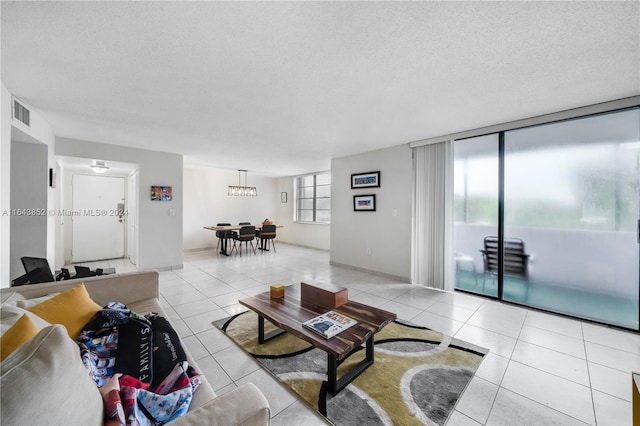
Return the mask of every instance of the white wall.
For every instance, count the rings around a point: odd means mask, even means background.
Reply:
[[[183,160],[181,155],[114,145],[63,138],[56,138],[56,155],[139,164],[138,184],[139,192],[138,264],[138,269],[166,269],[182,267],[183,242]],[[173,187],[173,201],[150,201],[150,188],[154,185]]]
[[[39,157],[39,167],[44,170],[45,178],[34,181],[31,190],[35,193],[40,194],[36,203],[46,209],[47,213],[44,219],[45,225],[39,226],[40,232],[44,232],[45,244],[45,252],[41,254],[46,257],[52,268],[55,263],[55,217],[47,212],[57,206],[58,190],[48,186],[48,169],[56,167],[53,151],[55,140],[51,127],[36,110],[25,104],[30,110],[30,128],[12,118],[12,96],[2,83],[2,108],[0,120],[2,124],[1,176],[0,180],[2,203],[2,231],[0,239],[2,246],[0,280],[0,286],[5,287],[10,286],[10,281],[23,273],[21,263],[17,263],[25,253],[11,252],[11,231],[12,227],[29,231],[24,225],[24,218],[13,219],[11,209],[25,208],[24,200],[18,200],[12,201],[11,193],[25,187],[25,183],[18,179],[12,179],[12,170],[19,170],[12,167],[11,160],[13,142],[20,144],[25,143],[38,143],[43,150],[44,155]],[[19,241],[14,238],[14,243]],[[43,221],[42,216],[39,221]]]
[[[236,224],[242,221],[258,223],[269,217],[275,224],[284,226],[277,229],[277,241],[320,249],[329,250],[330,232],[330,225],[294,223],[293,218],[294,214],[293,191],[293,177],[273,178],[248,174],[248,185],[257,187],[259,196],[255,197],[231,197],[227,195],[228,185],[238,185],[238,171],[213,168],[185,168],[184,173],[185,200],[184,209],[184,247],[186,251],[206,249],[217,246],[217,241],[214,232],[202,228],[222,222]],[[287,192],[287,203],[281,203],[281,192]],[[240,181],[244,184],[244,176]]]
[[[11,95],[2,82],[0,96],[0,171],[0,284],[2,287],[9,286],[10,282],[10,216],[4,213],[10,211],[10,177],[11,169],[10,165],[11,149]]]
[[[46,182],[48,177],[47,160],[47,146],[39,143],[32,143],[12,141],[11,148],[11,209],[10,276],[12,280],[25,273],[21,260],[21,256],[38,257],[47,257],[47,186]]]
[[[412,153],[407,145],[369,152],[362,154],[332,159],[332,197],[331,252],[330,259],[332,264],[339,264],[393,276],[409,282],[411,274],[411,219]],[[351,174],[380,170],[380,188],[350,189]],[[353,195],[376,194],[376,212],[353,212]]]
[[[238,185],[238,171],[214,168],[184,168],[184,176],[184,247],[186,251],[216,247],[217,241],[214,231],[204,230],[203,226],[212,226],[218,223],[228,223],[235,224],[242,222],[261,223],[266,217],[276,221],[276,201],[280,199],[276,189],[276,179],[268,177],[254,175],[249,172],[247,176],[247,185],[257,187],[258,197],[236,197],[227,195],[228,185]],[[245,182],[243,173],[241,177],[241,184]]]
[[[298,223],[294,222],[294,211],[295,207],[293,190],[295,177],[284,177],[278,179],[277,185],[276,218],[277,224],[285,226],[277,230],[277,240],[293,244],[325,250],[330,250],[331,232],[331,224]],[[287,202],[282,204],[280,196],[282,192],[287,192]]]

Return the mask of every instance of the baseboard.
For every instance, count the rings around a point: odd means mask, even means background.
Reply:
[[[325,252],[330,252],[330,250],[328,249],[319,248],[317,247],[300,244],[283,241],[277,240],[278,244],[285,244],[298,247],[312,249]]]
[[[216,248],[216,246],[205,246],[207,247],[195,248],[185,249],[184,248],[183,253],[189,253],[202,251],[215,250]]]
[[[337,266],[346,268],[361,272],[369,273],[370,274],[387,278],[406,283],[411,283],[411,279],[407,277],[403,277],[395,275],[368,269],[354,266],[333,261],[330,261],[329,264],[333,266]]]
[[[178,265],[175,265],[163,267],[153,268],[152,269],[159,272],[169,271],[176,270],[180,270],[184,268],[184,265],[182,264]]]

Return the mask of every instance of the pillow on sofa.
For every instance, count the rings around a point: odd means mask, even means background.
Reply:
[[[0,362],[4,360],[6,357],[32,338],[38,333],[40,329],[28,315],[24,314],[17,320],[15,324],[8,329],[0,338]]]
[[[78,353],[78,348],[75,342],[69,338],[64,327],[60,325],[53,325],[43,329],[33,338],[7,357],[0,365],[0,386],[2,393],[0,400],[0,411],[2,415],[2,424],[20,425],[45,424],[68,424],[72,418],[75,425],[103,425],[103,404],[99,391],[88,375]]]
[[[52,324],[63,324],[67,330],[69,336],[74,339],[79,334],[83,327],[93,316],[102,307],[94,302],[90,297],[83,283],[61,293],[27,310]]]

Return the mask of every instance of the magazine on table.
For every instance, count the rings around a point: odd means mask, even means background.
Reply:
[[[334,311],[330,311],[326,313],[313,318],[303,323],[304,326],[328,339],[356,324],[357,324],[357,321]]]

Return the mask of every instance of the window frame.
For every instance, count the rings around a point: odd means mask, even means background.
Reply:
[[[329,221],[318,221],[318,199],[328,199],[330,204],[331,195],[320,197],[318,195],[318,186],[329,187],[329,194],[331,194],[331,175],[330,171],[323,171],[301,175],[294,177],[293,202],[294,212],[293,223],[315,224],[328,225],[331,223],[331,209],[329,206]],[[300,197],[300,182],[304,179],[304,178],[313,177],[313,182],[311,186],[304,186],[304,188],[312,188],[312,197]],[[302,220],[300,217],[302,216],[301,211],[310,211],[312,212],[312,220]],[[329,184],[318,184],[318,176],[323,175],[329,176]],[[301,206],[300,200],[311,200],[312,204],[311,209],[304,209]],[[322,211],[326,211],[328,209],[321,209]]]

